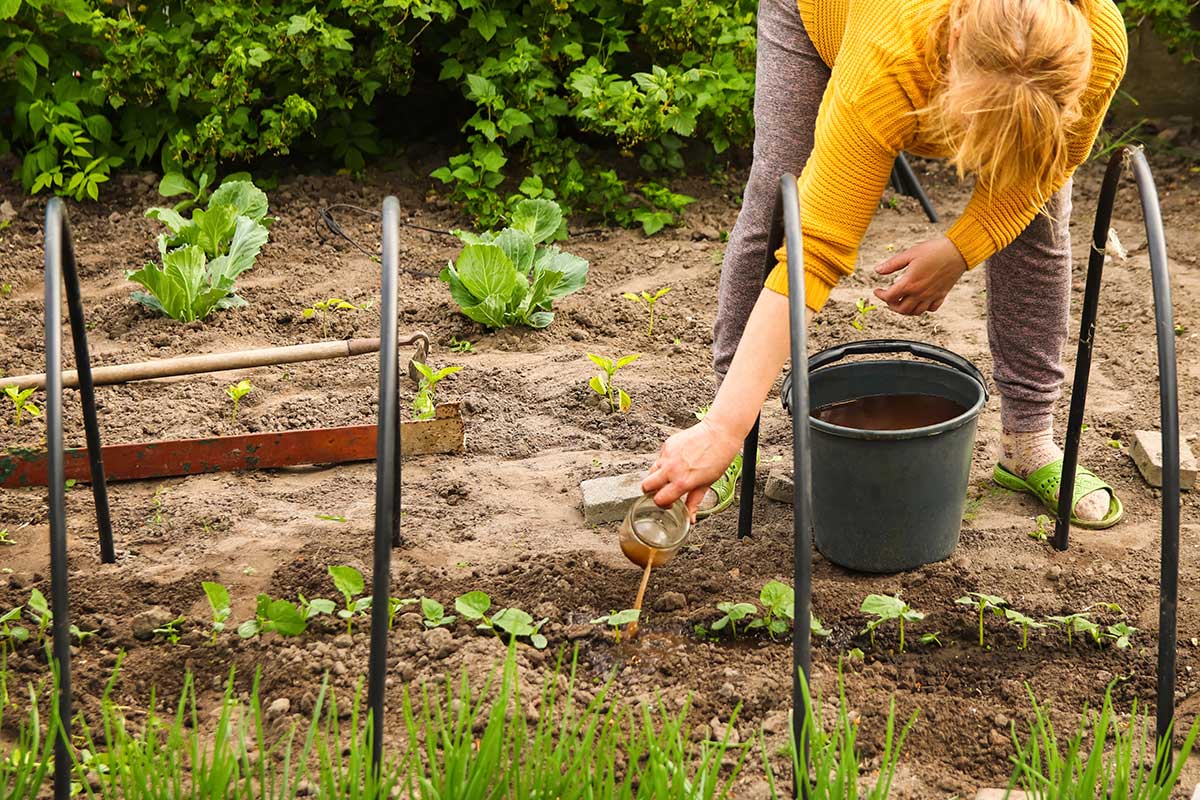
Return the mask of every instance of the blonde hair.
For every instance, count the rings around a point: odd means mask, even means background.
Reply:
[[[1044,199],[1055,189],[1053,182],[1068,169],[1068,141],[1081,115],[1081,98],[1087,86],[1091,67],[1091,30],[1086,13],[1092,0],[951,0],[947,16],[931,31],[927,52],[931,57],[930,68],[937,80],[928,106],[918,112],[922,126],[947,145],[960,178],[971,172],[989,191],[998,192],[1021,185],[1034,190]]]

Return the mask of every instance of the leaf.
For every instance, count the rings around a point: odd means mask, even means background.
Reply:
[[[0,20],[10,19],[16,15],[22,4],[22,0],[0,0]]]
[[[533,619],[531,615],[519,608],[504,608],[491,618],[492,625],[509,633],[513,636],[528,636],[534,634]]]
[[[243,622],[238,626],[237,631],[238,635],[244,639],[252,638],[258,635],[261,629],[260,622],[256,619],[250,619]]]
[[[231,287],[234,280],[244,272],[252,268],[262,248],[268,240],[269,234],[267,227],[244,216],[237,218],[235,230],[227,253],[213,260],[208,267],[214,283],[226,279]]]
[[[512,214],[510,226],[528,234],[537,245],[552,238],[558,231],[563,221],[562,211],[554,201],[543,199],[526,199],[518,203]]]
[[[30,598],[27,604],[29,608],[39,616],[44,617],[50,614],[50,610],[45,597],[41,591],[36,588],[32,588]]]
[[[155,219],[161,222],[168,227],[174,235],[180,233],[178,232],[192,223],[174,210],[169,208],[156,207],[147,210],[144,215],[148,218]]]
[[[778,613],[789,604],[794,604],[794,590],[790,586],[778,581],[768,581],[760,591],[760,600],[764,607]]]
[[[245,216],[256,222],[261,222],[266,216],[269,208],[267,195],[248,180],[231,180],[227,178],[211,195],[208,202],[208,209],[223,205],[233,208],[238,216]]]
[[[160,182],[158,190],[160,195],[169,198],[182,194],[195,195],[200,191],[195,184],[181,173],[177,172],[167,172]]]
[[[307,626],[306,620],[293,603],[287,600],[279,599],[271,602],[267,613],[272,629],[283,636],[297,636],[303,633]]]
[[[627,355],[618,359],[613,370],[619,369],[628,365],[640,358],[641,354],[637,354]]]
[[[351,566],[340,565],[328,567],[328,573],[338,591],[349,598],[362,594],[364,587],[364,581],[362,573]]]
[[[607,388],[604,379],[600,376],[593,376],[590,380],[588,385],[594,392],[605,397],[607,394]]]
[[[515,267],[504,251],[498,245],[469,245],[464,248],[456,263],[459,278],[471,294],[485,301],[499,298],[507,301],[517,284]]]
[[[435,624],[441,621],[445,615],[443,605],[431,598],[425,597],[421,599],[422,614],[427,622],[432,622]]]
[[[860,609],[862,613],[876,616],[885,619],[892,619],[899,616],[907,605],[897,597],[874,594],[870,594],[864,600]]]
[[[612,361],[604,357],[588,353],[587,356],[592,362],[607,373],[613,371],[614,367]]]
[[[167,253],[163,258],[163,267],[152,263],[140,270],[126,274],[128,279],[145,287],[166,314],[176,320],[188,322],[204,316],[216,301],[206,305],[207,298],[202,299],[205,291],[205,255],[200,247],[188,246]],[[222,289],[219,295],[223,296],[228,290]]]
[[[455,601],[455,608],[459,614],[471,620],[483,619],[491,604],[491,599],[487,594],[481,591],[472,591],[459,596]]]
[[[621,413],[628,411],[632,403],[631,398],[624,389],[617,389],[618,405],[618,409]]]
[[[513,228],[506,228],[494,239],[494,244],[501,248],[517,271],[527,274],[531,271],[534,265],[534,256],[535,244],[530,235],[524,231]]]
[[[552,289],[549,295],[551,301],[558,300],[583,288],[586,282],[589,263],[584,259],[564,252],[553,246],[538,248],[534,263],[534,273],[545,270],[559,272],[561,276],[558,282]]]
[[[202,587],[206,595],[214,613],[218,614],[229,609],[231,604],[229,593],[226,587],[219,583],[204,581]]]
[[[530,636],[530,642],[536,649],[540,650],[544,649],[548,646],[548,642],[545,636],[540,633],[535,633]]]
[[[308,617],[310,618],[320,614],[333,614],[336,610],[336,605],[332,600],[320,598],[309,601],[308,606]]]

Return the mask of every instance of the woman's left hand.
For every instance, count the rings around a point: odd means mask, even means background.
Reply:
[[[875,289],[874,295],[897,313],[914,316],[938,310],[947,295],[966,270],[966,263],[956,247],[948,238],[943,236],[914,246],[892,257],[875,268],[879,275],[889,275],[903,270],[903,274],[886,289]]]

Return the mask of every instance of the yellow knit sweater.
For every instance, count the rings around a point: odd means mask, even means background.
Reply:
[[[815,311],[823,307],[836,281],[853,271],[858,249],[900,151],[941,158],[948,155],[943,145],[924,136],[911,112],[926,105],[933,82],[925,57],[927,33],[939,16],[947,13],[948,0],[797,0],[802,20],[822,59],[832,67],[832,75],[818,111],[813,152],[798,179],[803,227],[806,304]],[[1088,157],[1100,125],[1126,66],[1127,40],[1123,20],[1112,0],[1096,0],[1092,13],[1093,67],[1083,102],[1084,121],[1070,145],[1070,170],[1053,181],[1057,191],[1074,169]],[[946,233],[972,268],[1012,242],[1032,220],[1047,200],[1029,191],[990,192],[977,188],[962,215]],[[786,256],[782,248],[765,286],[787,294]]]

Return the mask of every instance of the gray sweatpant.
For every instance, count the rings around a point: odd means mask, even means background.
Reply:
[[[813,147],[816,116],[830,73],[805,31],[795,0],[759,0],[757,62],[754,113],[756,127],[752,165],[740,213],[730,236],[721,274],[713,347],[713,365],[719,382],[727,371],[755,301],[762,289],[770,217],[781,173],[800,173]],[[994,363],[993,379],[1001,396],[1002,428],[1007,432],[1041,431],[1051,426],[1053,405],[1060,396],[1064,372],[1061,357],[1067,333],[1071,272],[1071,250],[1068,224],[1071,208],[1070,180],[1048,203],[1048,214],[1039,215],[1015,241],[987,262],[987,308],[989,341]]]

